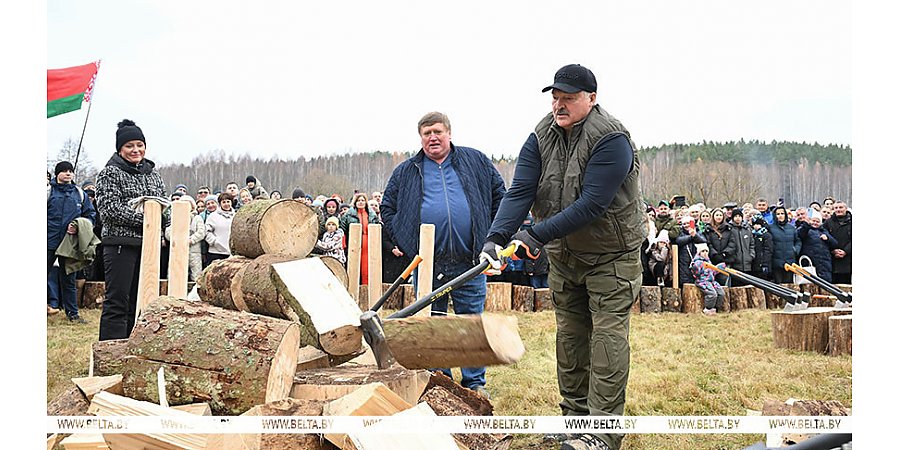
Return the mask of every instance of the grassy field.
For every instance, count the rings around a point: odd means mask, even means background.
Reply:
[[[765,400],[809,399],[836,400],[852,408],[851,390],[852,380],[850,356],[833,357],[773,348],[770,314],[762,310],[747,310],[713,317],[673,313],[633,315],[631,325],[631,373],[627,393],[625,415],[684,415],[745,415],[747,410],[760,410]],[[555,321],[552,312],[517,313],[522,337],[527,349],[525,357],[515,365],[488,368],[487,379],[496,415],[556,415],[560,413],[555,367]],[[87,376],[90,347],[98,336],[99,310],[82,311],[88,325],[70,324],[62,313],[47,318],[48,400],[67,389],[70,377]],[[739,449],[766,439],[763,435],[645,435],[627,435],[623,447],[628,450],[647,449]],[[519,435],[513,440],[512,449],[556,448],[542,443],[538,435]]]

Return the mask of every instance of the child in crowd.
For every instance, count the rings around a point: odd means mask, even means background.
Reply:
[[[715,279],[716,272],[712,269],[704,266],[704,263],[710,263],[708,244],[700,244],[695,244],[697,252],[691,263],[691,272],[694,278],[694,283],[702,292],[704,296],[704,306],[703,313],[707,315],[712,315],[716,314],[716,309],[724,306],[724,289]],[[724,268],[725,263],[720,263],[715,267]]]
[[[327,219],[325,225],[326,231],[318,241],[315,247],[324,252],[325,255],[333,257],[339,260],[342,264],[346,264],[346,258],[343,249],[343,243],[344,233],[339,227],[339,221],[337,217],[333,216]]]
[[[655,241],[653,241],[648,249],[650,253],[649,264],[650,269],[659,286],[671,285],[671,264],[670,243],[667,230],[663,230],[659,234]]]

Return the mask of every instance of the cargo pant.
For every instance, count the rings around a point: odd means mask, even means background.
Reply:
[[[549,285],[551,289],[557,324],[557,374],[560,393],[563,399],[560,404],[563,415],[583,415],[602,416],[623,414],[630,365],[629,324],[631,307],[639,294],[642,277],[642,268],[638,249],[625,253],[606,255],[596,264],[586,264],[573,258],[550,257]],[[624,434],[596,434],[613,449],[619,449]]]

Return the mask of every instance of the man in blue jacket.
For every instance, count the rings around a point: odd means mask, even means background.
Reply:
[[[491,161],[481,152],[476,149],[454,145],[451,141],[451,128],[448,116],[439,112],[430,112],[420,119],[418,127],[422,147],[418,153],[395,167],[382,198],[381,212],[387,236],[403,254],[414,255],[419,251],[419,224],[435,224],[434,272],[433,286],[439,286],[467,271],[477,264],[489,228],[505,193],[504,182]],[[432,315],[446,314],[451,299],[455,314],[481,314],[484,309],[486,290],[486,276],[482,274],[432,304]],[[462,369],[462,385],[489,397],[484,387],[486,383],[484,367]],[[451,376],[450,369],[441,369],[446,375]]]
[[[84,217],[95,223],[96,214],[91,201],[87,198],[82,190],[72,183],[74,176],[74,167],[69,161],[60,161],[55,168],[55,178],[50,183],[51,188],[48,194],[47,203],[47,266],[49,271],[55,261],[59,258],[59,276],[57,280],[48,280],[60,284],[61,303],[70,322],[87,323],[79,316],[76,295],[76,273],[65,274],[65,258],[56,256],[56,251],[66,234],[77,234],[77,228],[72,222],[79,217]],[[48,313],[59,305],[48,305]],[[51,289],[48,283],[48,293]]]

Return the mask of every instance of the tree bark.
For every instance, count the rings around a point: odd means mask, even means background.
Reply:
[[[704,308],[704,303],[703,294],[699,287],[690,283],[683,284],[682,290],[683,312],[688,313],[700,313]]]
[[[105,297],[105,282],[86,281],[85,283],[79,306],[81,308],[99,308]]]
[[[747,309],[747,288],[745,285],[740,287],[735,287],[731,288],[731,295],[730,299],[731,307],[731,311],[737,311]]]
[[[124,358],[127,354],[127,349],[128,339],[117,339],[94,342],[92,345],[93,373],[94,376],[109,376],[123,373],[122,366],[124,362]]]
[[[641,311],[645,313],[659,313],[661,310],[661,288],[658,286],[642,286],[639,295],[639,302],[641,306]]]
[[[511,309],[515,311],[528,312],[534,311],[534,289],[529,286],[524,286],[512,285],[512,294]]]
[[[535,295],[534,300],[534,311],[538,312],[546,310],[553,310],[554,308],[552,301],[552,293],[549,288],[537,288],[533,290]]]
[[[767,307],[767,303],[765,293],[762,289],[755,287],[748,287],[746,293],[748,306],[749,308],[766,309]]]
[[[290,306],[285,298],[285,294],[279,287],[276,274],[273,265],[279,263],[290,261],[298,259],[290,255],[280,254],[267,254],[258,257],[251,261],[235,279],[232,285],[232,298],[240,297],[246,305],[248,311],[253,313],[286,320],[299,321],[299,314]]]
[[[823,354],[828,350],[829,336],[829,318],[833,316],[851,314],[851,310],[840,310],[832,308],[808,308],[804,310],[789,312],[778,311],[772,312],[772,323],[774,347],[796,350],[817,352]]]
[[[285,199],[281,200],[256,200],[240,208],[234,216],[229,244],[233,254],[254,258],[264,254],[282,254],[300,258],[307,257],[316,244],[318,236],[318,219],[313,209],[298,201]]]
[[[852,314],[850,315],[833,316],[828,319],[829,339],[829,354],[832,356],[845,355],[843,354],[852,355]]]
[[[678,288],[661,287],[661,307],[663,312],[682,312],[682,305],[681,292]]]
[[[233,256],[228,258],[214,261],[202,272],[199,278],[197,292],[202,300],[212,305],[230,310],[249,311],[241,296],[235,300],[232,288],[235,281],[242,278],[243,270],[254,260],[240,256]]]
[[[172,406],[207,401],[215,414],[240,414],[255,405],[286,397],[290,391],[293,375],[296,370],[299,345],[299,329],[296,323],[243,312],[230,311],[203,303],[180,300],[172,297],[160,297],[149,305],[137,322],[128,341],[128,353],[136,358],[127,358],[124,366],[123,383],[126,396],[158,403],[157,372],[162,366],[167,387],[166,397]]]

